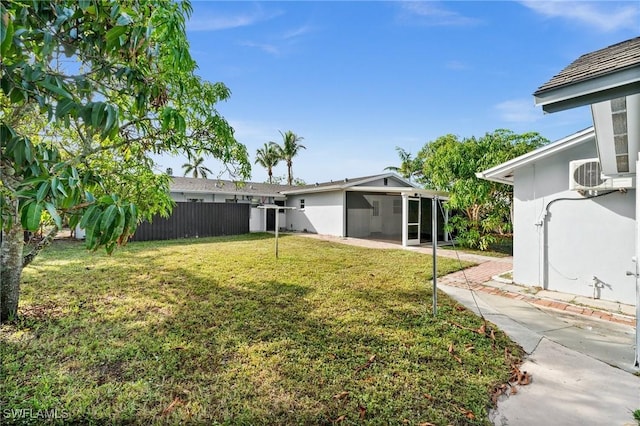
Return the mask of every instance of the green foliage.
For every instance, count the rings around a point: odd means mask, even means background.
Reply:
[[[633,411],[633,416],[639,426],[640,424],[640,409]]]
[[[401,162],[399,167],[395,166],[390,166],[385,168],[385,170],[389,170],[397,173],[401,176],[406,179],[411,180],[422,175],[423,166],[421,157],[413,158],[411,153],[406,151],[400,147],[396,147],[396,150],[399,156]]]
[[[210,169],[203,165],[204,160],[203,157],[199,157],[195,158],[190,158],[191,162],[186,163],[182,165],[184,172],[184,176],[190,173],[192,174],[193,178],[201,177],[205,179],[207,178],[208,174],[212,174],[212,171]]]
[[[287,180],[288,185],[294,185],[294,179],[292,171],[292,159],[299,154],[302,149],[306,149],[306,147],[300,143],[304,138],[295,134],[295,133],[289,130],[284,133],[280,132],[283,139],[282,146],[274,143],[278,154],[278,157],[286,162],[288,171]]]
[[[210,155],[221,160],[234,175],[245,180],[251,173],[245,146],[235,140],[232,129],[214,106],[231,95],[223,84],[203,81],[195,74],[196,64],[190,55],[185,30],[185,20],[191,12],[190,3],[166,0],[107,2],[74,1],[15,1],[0,3],[1,102],[0,133],[1,149],[0,168],[3,178],[0,188],[1,227],[6,230],[18,221],[27,230],[37,229],[46,210],[58,228],[67,219],[71,227],[80,222],[87,230],[87,247],[93,250],[103,245],[110,253],[117,244],[123,244],[141,219],[170,212],[172,203],[167,194],[169,178],[154,173],[153,154]]]
[[[472,137],[460,140],[457,136],[449,135],[443,136],[425,145],[418,155],[423,163],[423,175],[419,180],[429,188],[450,192],[450,198],[446,205],[454,212],[449,224],[461,245],[484,250],[499,240],[497,236],[510,232],[512,228],[511,220],[512,186],[484,180],[476,177],[477,173],[524,154],[549,142],[535,132],[517,134],[509,130],[500,129],[479,138]]]
[[[264,143],[264,145],[262,148],[258,148],[256,152],[256,158],[255,163],[267,169],[268,175],[268,183],[273,183],[273,168],[280,162],[281,158],[279,153],[278,146],[275,142]]]

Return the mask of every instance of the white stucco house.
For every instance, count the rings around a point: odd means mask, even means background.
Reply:
[[[548,114],[590,104],[594,126],[478,174],[482,178],[514,185],[514,282],[636,305],[636,318],[640,317],[640,200],[637,196],[637,172],[640,168],[640,36],[581,56],[534,92],[534,102]],[[640,333],[636,327],[636,366],[640,366]]]
[[[285,205],[286,196],[280,192],[291,187],[284,185],[250,182],[241,183],[227,180],[180,177],[173,176],[170,186],[170,197],[177,202],[233,203],[246,204],[251,206],[249,228],[250,232],[271,231],[275,229],[275,210],[268,211],[256,208],[260,205],[270,204]],[[285,219],[285,212],[281,210],[279,220],[281,224]]]
[[[483,178],[514,186],[514,232],[513,250],[514,258],[513,281],[520,284],[630,304],[635,304],[635,279],[625,273],[634,268],[632,258],[635,254],[635,211],[636,195],[633,178],[603,180],[593,174],[599,173],[597,163],[598,153],[594,128],[591,127],[478,174]]]
[[[368,238],[399,242],[404,246],[415,245],[432,241],[432,202],[433,198],[446,199],[446,193],[423,189],[393,173],[346,179],[290,188],[281,192],[287,196],[287,206],[296,207],[287,213],[286,224],[289,230],[324,234],[345,237]],[[440,213],[438,236],[439,240],[445,240],[444,223],[447,218]]]
[[[275,230],[275,209],[259,209],[257,206],[275,204],[292,208],[279,210],[278,222],[283,230],[314,233],[343,237],[382,239],[399,243],[405,246],[416,245],[431,241],[432,198],[436,197],[445,200],[447,194],[423,189],[392,172],[370,176],[344,179],[302,186],[292,186],[247,182],[241,184],[229,181],[173,177],[170,188],[170,195],[177,202],[192,202],[243,203],[251,205],[250,231],[254,232]],[[444,230],[445,214],[440,213],[438,238],[443,241],[446,237]]]

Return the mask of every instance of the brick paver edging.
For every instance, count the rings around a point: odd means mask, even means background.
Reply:
[[[441,278],[439,281],[444,284],[460,288],[466,288],[474,291],[486,293],[523,301],[542,307],[590,317],[635,327],[636,323],[636,319],[625,315],[594,309],[590,307],[585,307],[560,301],[547,299],[501,289],[484,285],[476,280],[471,279],[469,276],[485,275],[472,270],[477,269],[485,269],[491,261],[485,263],[468,269],[466,274],[470,279],[470,283],[468,286],[460,270],[459,271]],[[490,277],[483,281],[484,282],[489,281]]]

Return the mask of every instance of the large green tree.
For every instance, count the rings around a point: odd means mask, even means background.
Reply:
[[[263,147],[256,150],[256,158],[255,163],[267,169],[268,175],[268,183],[271,184],[273,183],[273,168],[278,164],[281,159],[279,153],[277,144],[274,142],[268,142],[270,143],[265,143]]]
[[[233,129],[215,109],[215,105],[229,97],[230,91],[221,83],[209,83],[196,75],[196,65],[189,52],[184,22],[191,12],[189,1],[153,0],[144,1],[36,0],[11,0],[0,3],[0,174],[0,226],[2,230],[0,292],[0,321],[8,320],[17,314],[21,271],[52,238],[65,221],[73,228],[78,224],[86,230],[86,245],[91,251],[104,246],[109,253],[119,244],[125,243],[139,221],[157,214],[169,214],[172,204],[168,193],[169,177],[155,173],[151,155],[165,153],[176,155],[210,155],[221,160],[239,178],[246,179],[251,171],[245,146],[235,141]],[[45,211],[56,225],[45,238],[25,253],[24,232],[39,229]]]
[[[453,216],[450,222],[459,240],[463,245],[484,250],[495,241],[497,235],[510,232],[512,228],[511,211],[513,192],[512,186],[484,180],[476,177],[476,173],[488,169],[546,144],[548,140],[534,132],[517,134],[509,130],[500,129],[479,138],[472,137],[461,139],[451,134],[443,136],[425,145],[418,155],[423,163],[423,174],[420,180],[426,186],[436,190],[447,191],[451,194],[447,203],[449,208],[462,214]]]
[[[283,140],[282,145],[277,145],[278,153],[279,157],[287,163],[287,184],[292,186],[294,181],[292,169],[293,158],[298,155],[301,150],[307,148],[300,143],[304,138],[295,134],[295,133],[289,130],[284,133],[280,132]]]

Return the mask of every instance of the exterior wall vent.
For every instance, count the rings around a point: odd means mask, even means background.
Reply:
[[[597,103],[591,106],[592,111],[599,157],[602,169],[602,173],[606,176],[615,176],[635,174],[636,170],[635,160],[640,149],[640,93]]]
[[[587,190],[611,190],[635,188],[635,178],[630,176],[624,177],[610,177],[603,175],[601,168],[600,162],[597,157],[592,159],[577,160],[569,162],[569,189],[582,191]]]

